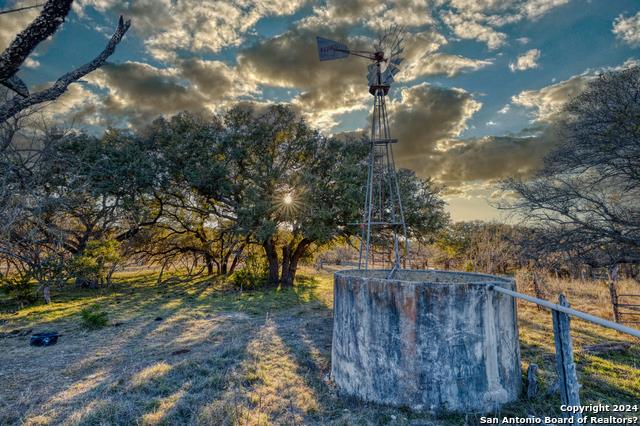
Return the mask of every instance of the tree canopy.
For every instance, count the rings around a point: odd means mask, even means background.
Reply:
[[[503,183],[503,188],[516,194],[513,202],[503,207],[517,210],[529,224],[536,226],[540,235],[545,235],[539,241],[593,266],[604,266],[624,262],[638,262],[640,258],[640,109],[640,70],[637,66],[624,70],[606,72],[590,83],[585,91],[567,103],[555,130],[560,144],[545,158],[543,167],[531,179],[510,179]]]
[[[261,109],[241,104],[220,115],[205,116],[186,113],[160,120],[137,132],[109,130],[99,137],[73,131],[43,129],[31,132],[28,137],[18,127],[3,126],[0,174],[3,184],[0,194],[0,255],[8,271],[20,272],[25,280],[34,279],[45,289],[74,277],[78,284],[94,286],[109,280],[114,269],[123,259],[156,262],[164,267],[179,262],[193,270],[199,264],[207,274],[233,274],[240,265],[256,264],[256,259],[264,259],[264,276],[269,285],[293,285],[299,262],[320,247],[358,236],[363,204],[369,145],[366,140],[329,137],[310,127],[292,108],[278,104]],[[422,179],[406,169],[398,173],[410,238],[425,240],[448,221],[438,189],[430,179]]]

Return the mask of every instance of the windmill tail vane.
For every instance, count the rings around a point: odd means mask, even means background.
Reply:
[[[388,114],[386,106],[386,97],[402,62],[402,31],[396,26],[385,32],[375,45],[373,51],[352,50],[345,44],[317,36],[319,61],[342,59],[352,56],[363,57],[373,62],[368,66],[367,80],[370,94],[374,96],[374,102],[370,127],[368,169],[362,222],[355,224],[361,228],[361,240],[358,267],[366,270],[376,265],[376,258],[391,258],[391,253],[375,253],[374,242],[387,242],[392,237],[393,261],[388,277],[392,277],[394,273],[410,260],[409,241],[392,146],[398,141],[391,137]]]
[[[335,41],[320,37],[317,37],[317,44],[318,48],[319,60],[322,61],[332,60],[345,58],[349,56],[349,51],[346,45]]]

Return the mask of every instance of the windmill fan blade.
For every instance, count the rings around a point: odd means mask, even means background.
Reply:
[[[405,59],[401,57],[395,57],[390,60],[390,64],[394,64],[392,65],[397,66]]]
[[[367,77],[369,87],[370,86],[377,85],[377,68],[376,64],[371,64],[369,65],[368,66],[368,72]]]
[[[319,59],[321,61],[333,60],[337,59],[341,59],[349,56],[349,50],[345,44],[334,41],[317,36],[317,44]]]
[[[394,80],[395,75],[400,71],[400,69],[394,66],[389,66],[382,76],[383,84],[387,84],[390,85]]]
[[[404,48],[400,47],[396,50],[392,50],[391,56],[394,57],[399,56],[402,52],[403,54]]]
[[[400,71],[399,67],[393,64],[390,64],[385,71],[385,73],[393,73],[394,75],[398,73]]]

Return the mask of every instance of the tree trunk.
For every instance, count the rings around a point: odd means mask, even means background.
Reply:
[[[278,274],[279,276],[279,266],[278,255],[276,249],[275,242],[271,239],[264,241],[263,246],[268,264],[268,272],[267,281],[268,285],[276,287],[279,283]]]
[[[50,304],[51,302],[50,292],[50,288],[47,284],[43,289],[43,293],[44,299],[46,304]]]
[[[241,252],[238,252],[234,254],[233,259],[229,268],[228,269],[229,274],[233,274],[237,265],[239,261]]]
[[[281,280],[282,287],[292,287],[296,277],[298,261],[302,256],[307,248],[313,241],[305,238],[304,237],[293,251],[287,247],[288,260],[283,260],[283,270]],[[283,248],[283,254],[286,252]],[[285,269],[285,263],[287,267]]]
[[[209,254],[205,254],[205,262],[207,269],[207,274],[208,276],[212,276],[214,273],[214,269],[213,260]]]
[[[162,279],[165,268],[167,265],[168,264],[168,260],[165,260],[162,265],[160,270],[157,282],[158,285],[162,283]]]
[[[292,282],[289,282],[289,275],[291,259],[292,254],[290,245],[285,245],[282,249],[282,257],[281,278],[281,282],[283,286],[288,286],[292,285]]]

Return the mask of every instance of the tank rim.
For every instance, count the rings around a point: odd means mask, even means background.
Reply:
[[[485,278],[481,281],[473,281],[473,280],[454,282],[437,282],[422,280],[424,281],[402,279],[381,277],[375,277],[362,275],[362,273],[373,272],[390,272],[392,269],[371,269],[367,271],[358,269],[348,269],[334,272],[334,276],[338,275],[346,277],[361,278],[366,278],[397,283],[414,284],[447,285],[484,285],[489,286],[491,285],[513,283],[515,278],[475,272],[450,271],[431,269],[397,269],[396,272],[429,273],[436,273],[444,275],[461,275],[471,277]],[[490,281],[485,279],[490,277]]]

